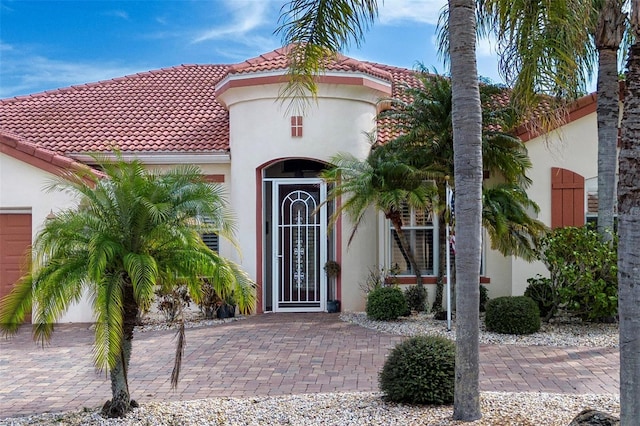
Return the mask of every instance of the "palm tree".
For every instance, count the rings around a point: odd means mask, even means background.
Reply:
[[[402,210],[407,207],[417,210],[427,210],[432,208],[437,189],[427,181],[431,176],[402,161],[391,151],[374,150],[365,160],[360,160],[349,154],[337,154],[330,161],[334,166],[322,172],[320,177],[333,186],[328,195],[328,201],[342,199],[331,219],[333,223],[344,213],[348,214],[354,225],[349,239],[350,243],[370,207],[383,212],[394,228],[394,239],[414,272],[418,286],[422,286],[422,278],[420,269],[403,229]]]
[[[77,207],[61,211],[46,222],[34,241],[31,255],[33,260],[32,271],[19,280],[12,292],[0,301],[0,329],[6,336],[16,333],[27,312],[33,308],[33,337],[44,344],[51,336],[54,324],[72,303],[80,301],[85,290],[91,296],[96,323],[94,361],[98,369],[110,371],[112,398],[102,410],[108,417],[123,417],[135,403],[129,395],[128,376],[134,330],[139,311],[146,311],[154,300],[154,291],[159,287],[165,290],[184,285],[195,302],[202,300],[202,280],[206,276],[220,295],[234,295],[242,312],[253,311],[255,300],[255,285],[236,265],[209,249],[202,241],[201,234],[215,232],[226,238],[232,238],[233,224],[220,187],[206,182],[196,166],[183,166],[165,173],[147,171],[139,160],[127,164],[117,152],[117,162],[95,158],[104,176],[84,172],[71,172],[51,184],[50,189],[68,191],[80,199]],[[172,383],[177,386],[184,342],[184,323],[179,333]]]
[[[516,112],[501,100],[507,92],[505,88],[489,84],[479,86],[483,109],[483,124],[482,147],[484,167],[494,178],[493,183],[483,188],[483,223],[488,231],[493,246],[506,256],[515,255],[531,260],[535,258],[534,241],[546,228],[544,224],[527,216],[527,209],[537,210],[537,205],[529,199],[525,191],[532,182],[525,174],[532,167],[525,146],[519,139],[503,131],[511,129],[518,123]],[[423,67],[416,76],[420,85],[405,88],[397,99],[390,99],[391,108],[379,115],[379,122],[386,123],[392,133],[399,133],[398,137],[377,150],[388,150],[395,153],[412,166],[432,176],[437,184],[439,204],[434,204],[435,212],[439,214],[441,222],[445,221],[444,191],[446,179],[455,186],[455,181],[451,182],[450,177],[454,176],[453,157],[452,99],[451,82],[441,75],[427,73]],[[445,227],[440,227],[440,265],[433,310],[440,311],[442,307],[445,249]]]
[[[598,133],[598,233],[607,241],[611,241],[614,227],[614,219],[617,158],[618,125],[619,117],[619,93],[618,54],[626,24],[626,14],[622,13],[624,0],[599,0],[595,2],[598,18],[594,39],[596,48],[598,52],[598,66],[597,89],[598,96],[597,107]]]
[[[475,2],[471,0],[450,0],[449,7],[450,12],[449,19],[453,101],[454,157],[458,194],[456,208],[458,232],[460,238],[459,253],[466,259],[456,265],[456,272],[462,284],[457,295],[457,305],[460,313],[457,317],[456,388],[454,399],[454,418],[464,420],[473,420],[481,417],[479,401],[479,352],[478,329],[480,252],[481,246],[480,232],[482,168],[481,149],[482,120],[475,53],[476,27]],[[283,35],[283,44],[292,44],[296,47],[290,57],[290,84],[287,93],[305,97],[309,92],[315,93],[315,79],[322,71],[322,63],[333,54],[342,50],[354,39],[357,44],[363,37],[364,31],[377,15],[377,0],[292,0],[282,9],[281,24],[277,32]]]
[[[482,180],[483,176],[482,155],[482,114],[476,58],[476,5],[474,0],[449,0],[448,8],[449,48],[452,94],[452,116],[454,164],[457,200],[455,205],[457,244],[456,278],[457,282],[456,301],[457,312],[456,321],[456,344],[454,410],[453,418],[457,420],[471,421],[481,418],[479,395],[479,291],[481,252]]]
[[[307,100],[309,94],[315,97],[317,90],[315,77],[323,73],[326,65],[337,53],[343,51],[353,42],[358,46],[364,38],[364,33],[377,17],[378,9],[377,0],[290,0],[281,8],[280,25],[274,33],[282,35],[284,45],[294,44],[289,54],[288,68],[289,82],[281,94],[282,99],[292,99],[297,102]]]
[[[637,255],[640,244],[640,194],[638,190],[640,163],[638,156],[640,149],[640,57],[640,0],[634,0],[632,4],[631,21],[635,42],[630,48],[627,66],[625,104],[622,123],[622,144],[620,153],[618,195],[618,232],[619,236],[618,253],[618,298],[620,326],[620,386],[621,426],[635,425],[640,417],[640,354],[640,280],[638,272],[640,268],[640,260]]]
[[[571,100],[583,93],[592,71],[596,52],[598,57],[597,104],[598,138],[598,229],[603,238],[610,240],[613,223],[619,111],[618,76],[618,53],[626,26],[626,16],[623,12],[624,0],[568,0],[551,2],[540,0],[483,0],[480,7],[485,31],[495,30],[499,43],[501,58],[501,69],[509,82],[514,84],[514,99],[523,111],[530,111],[540,103],[542,93],[560,99]],[[547,103],[554,98],[545,98]]]

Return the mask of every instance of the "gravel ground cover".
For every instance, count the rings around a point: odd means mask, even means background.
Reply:
[[[452,406],[429,407],[401,405],[385,402],[379,393],[356,393],[305,394],[274,397],[222,398],[164,403],[154,402],[142,405],[123,419],[104,419],[94,410],[0,419],[0,425],[20,426],[25,425],[407,425],[422,425],[445,426],[451,425],[516,426],[544,426],[567,425],[576,414],[587,408],[597,409],[619,416],[619,395],[566,395],[542,393],[514,393],[482,392],[481,397],[483,419],[469,423],[452,421]],[[544,325],[540,333],[520,337],[481,332],[481,344],[503,344],[569,346],[617,347],[617,324],[587,325],[566,319]],[[436,334],[455,339],[455,330],[447,331],[443,321],[435,321],[428,315],[416,315],[393,322],[369,321],[364,313],[342,313],[340,319],[368,328],[401,335]],[[187,327],[214,326],[227,320],[199,321],[194,316]],[[160,329],[167,326],[156,320],[151,320],[137,332]]]
[[[595,408],[619,415],[619,401],[617,396],[594,395],[568,396],[552,394],[518,393],[495,393],[487,392],[482,394],[481,401],[483,416],[481,420],[469,423],[452,421],[452,406],[430,407],[409,406],[383,402],[378,393],[350,393],[316,394],[236,399],[225,398],[165,403],[153,403],[145,404],[131,413],[124,419],[104,419],[96,412],[81,412],[58,414],[48,414],[14,420],[8,419],[0,423],[4,425],[212,425],[420,425],[446,426],[451,425],[516,426],[544,426],[567,425],[576,414],[586,408]]]
[[[543,322],[539,332],[524,336],[509,335],[487,332],[484,327],[484,322],[481,317],[480,326],[480,344],[509,344],[529,346],[533,345],[554,346],[614,347],[618,347],[618,324],[584,323],[578,319],[566,317],[551,320],[548,324]],[[341,319],[370,329],[406,336],[412,336],[421,334],[438,335],[455,340],[455,321],[452,321],[452,330],[447,332],[446,321],[434,320],[431,314],[420,314],[402,318],[397,321],[386,322],[369,320],[364,312],[356,312],[354,313],[341,313]]]

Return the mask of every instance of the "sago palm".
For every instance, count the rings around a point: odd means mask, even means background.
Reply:
[[[411,267],[418,285],[423,285],[420,269],[410,245],[403,230],[402,210],[406,207],[423,210],[432,208],[438,190],[429,180],[434,176],[428,173],[421,172],[405,162],[400,161],[395,155],[386,151],[382,153],[376,150],[370,153],[367,159],[361,160],[349,154],[340,153],[331,158],[332,167],[322,172],[321,177],[333,186],[328,195],[328,200],[342,199],[331,219],[334,223],[341,214],[346,213],[353,223],[353,228],[348,242],[350,243],[369,210],[381,211],[390,220],[395,232],[395,240]]]
[[[77,196],[79,202],[77,206],[59,212],[45,223],[32,244],[32,271],[20,279],[11,293],[0,302],[0,328],[6,336],[16,333],[27,312],[32,309],[34,338],[44,343],[51,337],[54,322],[75,302],[79,302],[86,292],[91,300],[95,321],[94,363],[99,369],[110,371],[112,400],[105,405],[104,413],[110,417],[123,416],[131,407],[127,376],[136,322],[139,311],[148,309],[153,301],[155,289],[185,286],[195,303],[202,298],[202,281],[205,276],[221,296],[233,294],[242,312],[250,312],[255,306],[255,285],[239,267],[208,248],[201,239],[201,234],[214,232],[225,238],[232,238],[233,222],[226,206],[221,187],[206,182],[196,166],[183,166],[167,172],[148,171],[139,161],[126,162],[117,154],[118,160],[114,162],[96,158],[104,176],[87,173],[70,173],[50,185],[50,189],[67,191]],[[177,385],[184,338],[184,328],[181,328],[171,384]]]
[[[525,189],[532,183],[526,174],[532,165],[525,146],[520,140],[507,133],[518,121],[516,112],[504,102],[506,88],[483,83],[480,88],[483,111],[482,155],[484,167],[492,177],[491,183],[483,185],[483,201],[490,204],[483,209],[483,223],[488,232],[493,247],[506,256],[515,255],[531,260],[535,255],[533,243],[546,226],[525,214],[527,210],[537,210],[537,205],[527,197]],[[405,87],[398,99],[390,99],[392,108],[380,114],[380,121],[389,125],[400,136],[378,149],[392,151],[404,161],[424,172],[429,172],[438,186],[440,204],[433,205],[442,223],[449,218],[445,216],[444,191],[446,178],[455,188],[453,156],[452,93],[450,80],[440,75],[427,73],[422,67],[417,75],[420,86]],[[444,227],[440,227],[439,241],[441,250],[438,283],[433,309],[441,310],[444,272],[445,246]]]

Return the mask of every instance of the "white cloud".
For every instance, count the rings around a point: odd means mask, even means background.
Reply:
[[[482,38],[477,41],[476,53],[478,57],[496,57],[497,53],[495,47],[497,43],[494,36],[490,36],[487,38]]]
[[[104,13],[104,15],[118,18],[126,20],[129,20],[129,15],[126,11],[120,10],[112,10]]]
[[[249,33],[263,25],[270,22],[267,18],[271,9],[268,1],[247,1],[229,0],[223,3],[229,14],[229,18],[225,24],[202,31],[193,38],[192,43],[198,43],[210,40],[231,39],[243,38]]]
[[[0,40],[0,51],[12,51],[14,50],[13,46],[5,43]]]
[[[442,9],[447,4],[446,0],[385,0],[384,3],[379,3],[379,23],[383,25],[390,25],[408,21],[436,25]]]
[[[51,90],[64,87],[109,79],[147,70],[111,63],[67,62],[48,58],[43,56],[26,54],[16,54],[8,58],[3,54],[3,65],[0,71],[0,98],[10,97],[29,94],[45,90]],[[15,53],[21,49],[14,49]]]

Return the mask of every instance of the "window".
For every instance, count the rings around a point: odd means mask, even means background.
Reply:
[[[219,253],[219,237],[217,233],[213,232],[202,233],[201,236],[202,240],[208,248],[217,253]],[[208,225],[212,225],[213,221],[208,217],[204,217],[203,220],[204,224]]]
[[[202,239],[206,246],[213,251],[217,253],[219,252],[219,237],[217,234],[213,233],[209,233],[205,234],[202,234]]]
[[[291,136],[294,137],[302,137],[303,123],[303,117],[301,116],[292,116],[291,119]]]
[[[417,211],[405,206],[402,211],[403,232],[409,244],[422,275],[435,275],[436,271],[435,262],[437,258],[438,244],[437,240],[438,236],[437,227],[434,221],[437,220],[430,211]],[[390,269],[395,269],[399,275],[414,275],[407,254],[401,249],[398,236],[391,223],[389,221],[390,237]]]

